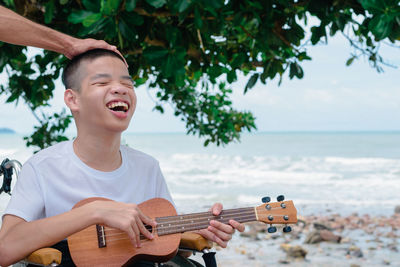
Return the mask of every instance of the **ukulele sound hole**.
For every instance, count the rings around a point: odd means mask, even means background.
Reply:
[[[151,233],[153,233],[153,227],[150,225],[146,225],[145,223],[145,228]]]
[[[147,230],[151,233],[153,233],[153,227],[150,225],[145,225],[147,224],[144,225]],[[141,232],[140,237],[140,239],[143,240],[143,239],[147,239]]]

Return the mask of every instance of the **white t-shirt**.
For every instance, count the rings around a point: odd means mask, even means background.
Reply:
[[[33,156],[24,164],[17,182],[13,190],[11,199],[4,213],[14,215],[30,221],[60,214],[70,210],[80,200],[90,197],[103,197],[127,203],[133,203],[138,204],[152,198],[159,197],[167,199],[172,202],[172,200],[157,160],[146,154],[125,146],[121,146],[122,165],[116,170],[109,172],[103,172],[91,168],[81,161],[73,151],[73,141],[66,141],[42,150]]]

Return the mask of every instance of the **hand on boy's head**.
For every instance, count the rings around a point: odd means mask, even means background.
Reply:
[[[207,229],[200,230],[197,232],[207,239],[211,241],[215,242],[220,246],[224,248],[226,247],[228,243],[232,238],[232,236],[235,232],[235,229],[242,233],[245,229],[245,226],[242,224],[234,220],[230,220],[228,225],[215,220],[211,220],[209,225]],[[215,216],[219,215],[223,208],[222,204],[217,203],[212,206],[211,211]]]
[[[114,52],[120,55],[122,59],[123,59],[126,66],[128,69],[128,65],[125,59],[122,55],[118,50],[116,46],[108,44],[108,43],[102,40],[98,40],[89,38],[85,39],[76,39],[73,43],[71,48],[64,53],[67,58],[72,59],[72,58],[89,50],[96,49],[106,49]]]

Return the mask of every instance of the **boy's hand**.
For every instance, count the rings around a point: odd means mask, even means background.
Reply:
[[[153,239],[153,235],[145,228],[144,224],[150,225],[154,227],[156,226],[156,222],[141,212],[137,205],[113,201],[95,201],[91,203],[93,203],[96,216],[101,223],[109,227],[115,228],[123,231],[127,233],[134,247],[140,247],[140,234],[142,234],[149,239]]]
[[[200,230],[197,232],[207,239],[217,243],[220,247],[226,248],[228,242],[232,237],[236,228],[239,232],[243,232],[245,229],[244,225],[234,220],[230,220],[228,225],[215,220],[211,220],[209,225],[207,229]],[[220,214],[223,208],[222,204],[216,202],[211,209],[212,213],[216,216]]]

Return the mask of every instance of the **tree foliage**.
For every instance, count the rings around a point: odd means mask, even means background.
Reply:
[[[289,78],[303,78],[302,62],[310,59],[307,49],[339,33],[344,35],[354,49],[346,63],[350,65],[357,57],[366,56],[373,67],[380,71],[385,63],[378,53],[383,39],[395,44],[400,37],[400,8],[398,0],[198,0],[40,0],[34,1],[0,0],[2,4],[37,22],[76,37],[103,39],[118,46],[130,66],[130,71],[136,86],[148,84],[150,90],[156,90],[155,109],[162,113],[167,102],[172,105],[176,115],[186,124],[187,132],[206,138],[205,145],[209,143],[226,144],[240,138],[240,132],[256,130],[255,119],[251,112],[234,110],[230,97],[232,91],[231,84],[236,81],[239,73],[243,73],[249,78],[245,88],[238,88],[245,93],[258,82],[265,84],[276,77],[280,82],[286,72]],[[8,96],[7,102],[16,102],[22,99],[36,115],[40,126],[35,127],[36,132],[27,138],[27,144],[43,147],[64,139],[63,134],[71,119],[65,112],[53,115],[39,114],[53,96],[54,80],[59,77],[65,58],[61,55],[47,51],[30,59],[26,58],[26,48],[0,43],[0,72],[6,71],[9,79],[7,84],[0,85],[0,93]],[[317,21],[312,26],[308,21]]]

